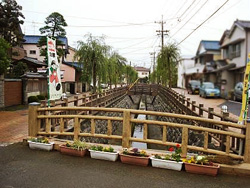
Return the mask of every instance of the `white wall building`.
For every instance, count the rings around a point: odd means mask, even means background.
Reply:
[[[185,75],[187,70],[193,67],[194,67],[195,63],[193,59],[191,59],[191,55],[190,57],[182,57],[178,63],[178,76],[177,87],[181,88],[185,88],[185,78],[184,74]]]
[[[138,75],[138,78],[143,78],[148,77],[149,78],[150,69],[142,67],[135,67],[133,68],[137,71]]]

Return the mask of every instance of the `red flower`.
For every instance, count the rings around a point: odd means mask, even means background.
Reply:
[[[178,144],[176,145],[177,149],[180,148],[180,144]]]
[[[175,148],[171,147],[170,146],[169,151],[173,152],[171,151],[174,151],[174,149]]]

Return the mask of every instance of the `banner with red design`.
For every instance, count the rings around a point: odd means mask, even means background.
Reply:
[[[60,72],[60,66],[58,62],[56,50],[56,40],[51,38],[47,37],[47,47],[48,65],[48,94],[49,100],[53,100],[60,99],[62,94],[62,88]]]

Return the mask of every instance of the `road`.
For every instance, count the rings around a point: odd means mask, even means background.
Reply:
[[[88,156],[83,158],[63,155],[55,151],[49,152],[34,150],[30,150],[27,146],[19,143],[0,148],[0,188],[12,188],[16,187],[21,188],[45,188],[58,188],[56,187],[65,188],[71,187],[74,188],[89,188],[110,188],[114,187],[125,188],[141,187],[146,188],[155,188],[164,187],[173,188],[177,187],[194,188],[206,187],[221,188],[250,187],[250,181],[249,177],[239,177],[219,174],[217,177],[213,177],[202,175],[191,174],[184,171],[179,172],[175,171],[149,167],[151,166],[145,167],[123,164],[119,161],[115,162],[105,161],[92,159]]]

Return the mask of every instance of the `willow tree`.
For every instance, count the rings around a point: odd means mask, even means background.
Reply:
[[[82,81],[86,82],[90,85],[92,81],[93,83],[93,91],[95,94],[97,87],[97,80],[99,84],[99,86],[103,76],[103,70],[105,70],[105,62],[107,61],[108,53],[110,49],[110,47],[106,45],[103,38],[101,37],[94,37],[90,34],[85,37],[87,37],[86,42],[82,41],[78,41],[78,49],[75,55],[75,59],[79,59],[77,60],[83,65],[82,74],[82,78],[81,76]]]
[[[176,85],[177,77],[177,64],[180,56],[179,51],[179,49],[176,44],[172,43],[174,44],[168,44],[168,45],[163,47],[163,48],[160,52],[157,57],[157,67],[156,69],[157,73],[157,77],[158,83],[160,83],[164,85],[169,85],[167,86],[171,87],[174,85]]]

